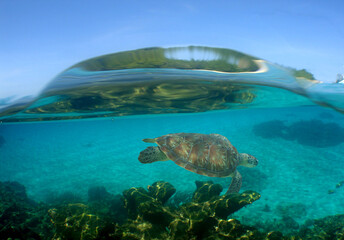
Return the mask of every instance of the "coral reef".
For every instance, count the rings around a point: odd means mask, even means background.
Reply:
[[[79,196],[73,192],[69,191],[65,191],[65,192],[58,193],[54,192],[47,192],[45,198],[45,202],[53,205],[66,204],[73,203],[77,203],[82,202],[82,198],[83,197]]]
[[[298,236],[298,232],[301,228],[301,225],[293,218],[289,216],[275,217],[274,215],[274,217],[267,219],[254,219],[254,221],[250,221],[252,222],[247,225],[253,226],[262,232],[272,232],[270,231],[280,232],[286,235],[294,236]]]
[[[293,235],[297,235],[302,226],[302,220],[307,214],[307,205],[299,202],[291,203],[280,202],[273,208],[266,204],[262,206],[261,211],[266,212],[270,212],[269,217],[265,217],[263,218],[259,217],[259,212],[255,212],[250,216],[246,216],[240,217],[240,215],[236,216],[243,222],[247,225],[256,227],[259,230],[263,232],[278,231],[282,232],[284,234]]]
[[[300,231],[300,235],[302,239],[311,240],[318,240],[323,239],[327,240],[344,239],[344,216],[343,214],[341,215],[329,216],[324,218],[312,221],[309,222],[308,227],[305,223],[306,226]]]
[[[104,219],[108,222],[124,223],[127,218],[127,212],[124,207],[124,203],[121,194],[114,195],[110,193],[102,186],[97,186],[89,188],[88,193],[88,203],[87,203],[89,211],[93,213],[98,215],[100,218]]]
[[[303,206],[298,204],[279,207],[279,211],[282,216],[279,221],[271,220],[269,232],[260,231],[253,227],[243,225],[238,220],[229,218],[231,214],[259,199],[261,195],[252,191],[220,196],[222,189],[221,185],[210,182],[196,182],[197,189],[193,194],[191,201],[183,202],[179,199],[177,205],[170,201],[176,190],[170,183],[158,181],[152,184],[145,189],[141,187],[128,189],[121,195],[114,195],[106,191],[105,187],[99,186],[90,188],[88,192],[88,201],[83,203],[69,203],[65,201],[52,203],[35,203],[27,197],[24,186],[15,182],[0,182],[0,239],[68,239],[72,240],[111,239],[126,239],[130,240],[149,239],[166,239],[175,240],[204,239],[208,240],[223,239],[253,239],[257,240],[290,239],[344,239],[344,215],[331,216],[321,219],[308,221],[300,226],[288,213],[301,214],[304,210]],[[289,228],[293,230],[290,236],[285,236],[277,230],[282,228]]]
[[[276,212],[279,216],[286,217],[288,216],[294,218],[300,218],[306,215],[307,213],[307,207],[305,204],[301,203],[292,203],[284,204],[286,203],[281,203],[276,206]]]
[[[275,138],[279,137],[284,138],[287,136],[286,129],[287,131],[287,128],[283,121],[279,120],[271,120],[273,121],[269,121],[258,124],[253,126],[253,133],[258,136],[265,138]]]
[[[193,196],[192,200],[195,202],[203,202],[211,199],[215,197],[219,196],[223,189],[221,185],[219,184],[213,184],[213,182],[211,181],[204,182],[198,181],[195,182],[197,188],[193,195]]]
[[[172,207],[178,208],[178,207],[186,202],[188,202],[192,201],[192,196],[193,194],[188,191],[178,191],[168,200],[167,204]]]
[[[35,203],[27,197],[25,187],[17,182],[0,182],[0,239],[7,239],[11,238],[20,239],[41,239],[43,235],[49,238],[51,229],[46,213],[48,209],[47,206]]]
[[[152,184],[152,185],[147,187],[149,194],[153,197],[158,201],[159,201],[163,204],[165,204],[168,199],[176,192],[176,190],[170,183],[166,182],[159,181]]]
[[[165,201],[176,191],[171,184],[163,182],[158,182],[148,187],[148,192],[143,188],[132,188],[123,192],[124,201],[124,205],[128,212],[129,219],[128,222],[121,226],[123,230],[123,238],[134,239],[204,239],[222,235],[225,236],[229,234],[222,231],[229,228],[236,232],[234,225],[240,229],[244,229],[243,233],[246,233],[249,228],[241,226],[239,222],[235,220],[227,221],[228,216],[243,207],[259,199],[261,195],[252,191],[247,191],[241,194],[235,194],[219,196],[222,190],[222,186],[218,184],[213,184],[211,181],[205,182],[196,181],[197,188],[194,194],[191,202],[185,203],[176,208],[164,205]],[[231,221],[235,221],[238,223],[233,225]]]
[[[88,240],[97,239],[99,232],[99,226],[104,225],[104,221],[97,215],[91,213],[86,205],[79,203],[81,204],[69,204],[61,206],[57,209],[53,208],[48,211],[51,221],[54,226],[54,234],[53,239],[81,239]]]
[[[258,124],[253,127],[253,133],[258,136],[265,138],[282,138],[286,140],[296,140],[299,144],[321,148],[324,147],[334,146],[344,142],[344,128],[335,123],[327,123],[319,120],[313,119],[314,120],[301,121],[295,122],[287,126],[284,122],[277,120],[265,122]]]
[[[96,201],[101,201],[108,198],[111,198],[111,194],[107,192],[107,191],[104,186],[93,186],[95,187],[90,187],[88,190],[88,200],[89,202]]]

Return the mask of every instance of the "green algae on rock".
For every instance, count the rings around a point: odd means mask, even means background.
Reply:
[[[149,194],[159,201],[163,204],[176,192],[176,190],[173,186],[172,184],[168,183],[169,182],[158,181],[147,187]]]
[[[300,236],[303,238],[301,239],[312,240],[324,239],[329,240],[337,240],[344,239],[344,215],[343,214],[339,215],[329,216],[321,219],[317,219],[309,222],[309,226],[308,226],[304,228],[300,231]]]
[[[217,184],[213,184],[210,180],[209,182],[198,183],[199,186],[194,195],[205,201],[201,202],[194,201],[181,205],[180,208],[184,215],[190,218],[199,218],[199,215],[204,216],[213,216],[220,219],[226,219],[231,214],[239,210],[243,207],[252,203],[260,198],[260,194],[253,191],[246,191],[240,194],[236,193],[228,195],[219,196],[219,193],[216,197],[215,194],[209,194],[214,188],[218,188]],[[210,190],[207,192],[201,192],[203,188],[207,188]]]
[[[54,227],[52,232],[54,236],[50,239],[59,240],[61,239],[76,240],[109,239],[121,239],[116,233],[117,228],[117,224],[93,212],[89,206],[81,203],[77,204],[67,204],[58,206],[55,208],[49,209],[48,213],[51,219],[51,223]]]
[[[219,184],[213,184],[213,182],[211,181],[204,182],[200,181],[196,181],[195,183],[197,188],[193,195],[192,201],[197,202],[203,202],[211,199],[214,197],[215,197],[219,196],[223,189],[223,187]]]
[[[233,213],[245,206],[252,203],[261,197],[258,193],[251,191],[247,191],[241,194],[234,194],[219,196],[222,190],[221,186],[210,181],[206,182],[196,181],[197,190],[194,194],[193,202],[183,204],[176,209],[168,206],[164,206],[162,201],[156,198],[160,193],[175,192],[167,189],[174,189],[171,184],[163,182],[157,182],[152,185],[156,187],[149,186],[150,191],[140,188],[131,188],[123,193],[125,207],[128,211],[129,221],[122,226],[133,231],[133,224],[138,226],[134,231],[136,234],[137,239],[146,238],[150,238],[158,236],[159,239],[186,239],[210,237],[214,234],[214,229],[218,228],[219,221],[227,218],[229,214]],[[169,236],[172,238],[165,238]],[[164,198],[166,200],[166,194]]]
[[[66,203],[54,205],[35,203],[27,197],[25,187],[18,183],[8,182],[0,183],[0,233],[1,239],[68,239],[72,240],[107,239],[111,240],[126,239],[130,240],[151,239],[182,240],[196,239],[215,240],[227,239],[281,240],[343,239],[344,233],[344,215],[329,216],[322,219],[310,220],[300,227],[301,230],[289,236],[285,236],[280,232],[276,230],[269,232],[258,231],[255,227],[245,226],[235,219],[227,219],[228,214],[259,199],[260,195],[252,191],[222,196],[219,195],[221,187],[211,182],[197,182],[197,188],[194,194],[195,199],[178,207],[170,207],[168,199],[175,190],[173,186],[166,182],[157,182],[148,187],[148,191],[143,188],[132,188],[124,191],[121,202],[119,197],[108,192],[102,187],[91,190],[91,201],[84,203]],[[128,212],[128,218],[121,223],[116,220],[117,211],[114,206]]]
[[[60,207],[58,210],[54,208],[49,210],[49,214],[55,229],[55,231],[53,239],[87,239],[91,240],[96,238],[98,234],[98,227],[103,224],[102,220],[96,215],[89,213],[87,205],[81,204],[70,204]]]

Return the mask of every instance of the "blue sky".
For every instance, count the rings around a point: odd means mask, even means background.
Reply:
[[[235,49],[276,63],[298,68],[305,68],[314,74],[317,79],[329,82],[335,81],[337,73],[344,73],[344,0],[326,0],[252,1],[245,0],[209,1],[197,0],[193,1],[165,0],[154,1],[130,0],[125,1],[109,0],[92,1],[88,0],[31,0],[0,0],[0,99],[14,95],[21,96],[37,94],[54,76],[75,63],[93,57],[114,52],[154,46],[168,47],[173,46],[200,45]]]

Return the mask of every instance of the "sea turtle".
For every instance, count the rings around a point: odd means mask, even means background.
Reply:
[[[159,145],[154,147],[150,146],[141,152],[138,158],[141,163],[150,163],[158,161],[163,161],[172,160],[178,165],[188,170],[201,175],[212,177],[232,177],[232,181],[228,189],[226,194],[239,192],[242,182],[241,174],[236,170],[237,166],[254,167],[258,165],[258,160],[251,155],[244,153],[238,153],[237,149],[231,144],[227,138],[219,134],[180,133],[173,134],[168,134],[160,137],[149,139],[143,139],[144,142],[151,143],[156,143]]]

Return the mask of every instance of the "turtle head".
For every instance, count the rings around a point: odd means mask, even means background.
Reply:
[[[241,153],[240,156],[240,161],[239,165],[251,168],[256,167],[258,164],[258,160],[253,156],[245,153]]]
[[[140,152],[138,159],[140,162],[145,164],[148,163],[152,163],[158,161],[164,161],[168,160],[165,154],[161,151],[160,151],[159,147],[154,147],[150,146],[152,147],[148,147],[144,150]]]

